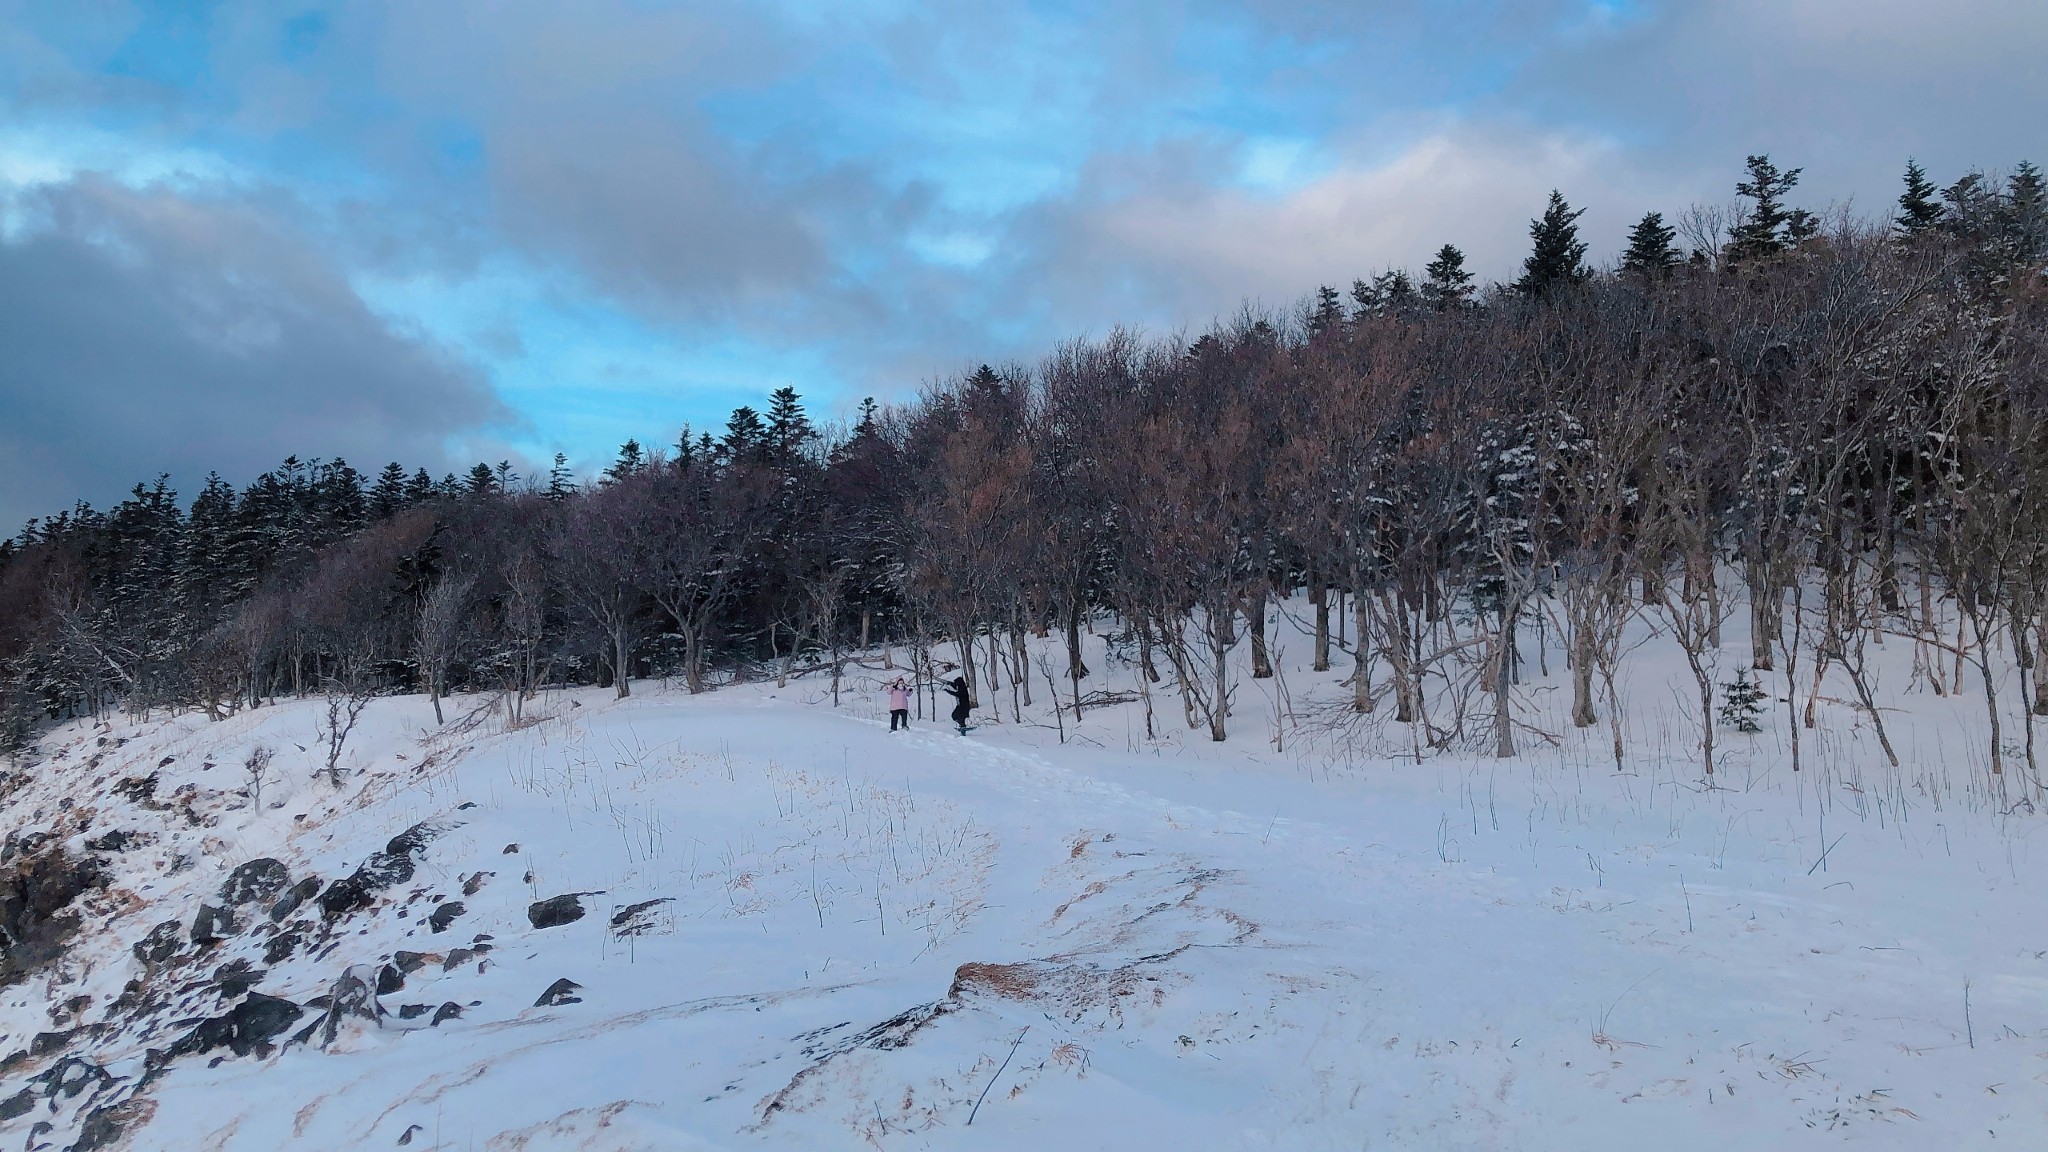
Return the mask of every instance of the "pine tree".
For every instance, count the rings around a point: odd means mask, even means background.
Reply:
[[[375,519],[386,519],[406,506],[406,473],[402,466],[395,461],[388,464],[381,470],[369,496],[370,515]]]
[[[479,462],[467,474],[465,485],[467,496],[478,497],[490,495],[497,490],[497,477],[490,465]]]
[[[1445,244],[1430,263],[1425,266],[1425,279],[1420,290],[1421,298],[1439,311],[1463,305],[1473,295],[1472,274],[1464,268],[1465,257],[1461,250],[1450,244]]]
[[[1621,260],[1621,267],[1625,271],[1648,275],[1668,271],[1680,261],[1680,255],[1673,243],[1677,231],[1667,224],[1659,212],[1648,212],[1634,225],[1629,234],[1628,243]]]
[[[1308,318],[1308,329],[1313,337],[1341,329],[1345,319],[1345,315],[1338,292],[1326,285],[1318,288],[1316,295],[1316,304]]]
[[[728,420],[726,431],[718,443],[718,453],[723,460],[732,465],[748,465],[761,463],[765,455],[767,430],[758,413],[748,405],[735,409]]]
[[[1916,160],[1909,159],[1903,178],[1905,189],[1898,199],[1899,212],[1894,221],[1894,226],[1900,236],[1912,240],[1939,227],[1944,215],[1944,209],[1938,198],[1938,191]]]
[[[554,454],[549,474],[549,480],[545,495],[549,501],[558,504],[572,494],[575,486],[565,453],[559,452]]]
[[[1521,293],[1539,296],[1558,285],[1580,282],[1588,274],[1583,259],[1588,246],[1578,238],[1577,221],[1585,210],[1573,210],[1558,190],[1551,190],[1543,216],[1529,222],[1532,250],[1523,265],[1523,274],[1514,286]]]
[[[629,439],[620,447],[616,461],[603,472],[603,482],[608,483],[615,483],[638,473],[646,463],[644,451],[635,439]]]
[[[1738,195],[1753,201],[1730,238],[1727,255],[1733,262],[1761,258],[1784,251],[1794,239],[1786,235],[1786,226],[1795,216],[1784,204],[1784,197],[1798,182],[1802,169],[1779,170],[1766,155],[1750,155],[1745,162],[1751,178],[1737,184]],[[1812,222],[1811,215],[1801,214],[1801,221]]]
[[[816,438],[817,433],[803,407],[798,393],[789,385],[775,390],[771,395],[766,425],[767,446],[777,467],[784,470],[792,468],[801,455],[807,443]]]
[[[2005,231],[2012,261],[2023,264],[2038,264],[2048,253],[2048,184],[2039,168],[2030,162],[2021,161],[2008,179],[2005,201]]]
[[[417,469],[407,482],[405,492],[405,503],[410,506],[429,502],[436,497],[436,485],[427,470],[422,467]]]

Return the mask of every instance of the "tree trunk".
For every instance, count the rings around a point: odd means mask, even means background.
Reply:
[[[1495,661],[1493,693],[1495,697],[1495,715],[1494,719],[1495,751],[1496,758],[1512,758],[1515,754],[1511,697],[1517,613],[1513,607],[1504,605],[1501,614],[1501,627],[1495,643]]]
[[[1330,609],[1327,586],[1320,577],[1311,574],[1309,593],[1314,612],[1313,671],[1326,672],[1330,670]]]
[[[1750,599],[1751,633],[1752,649],[1751,664],[1752,670],[1765,671],[1773,670],[1773,643],[1778,625],[1776,597],[1771,588],[1766,566],[1760,558],[1752,557],[1747,560],[1745,573]]]
[[[1576,727],[1585,728],[1594,726],[1599,722],[1593,703],[1593,677],[1595,669],[1594,632],[1587,619],[1577,618],[1572,620],[1571,651],[1571,665],[1573,689],[1572,722]],[[1582,607],[1575,617],[1591,617],[1591,610]]]
[[[1252,673],[1254,679],[1270,678],[1274,674],[1267,643],[1266,628],[1267,590],[1262,586],[1249,599],[1244,609],[1250,632]]]
[[[1070,678],[1076,682],[1090,674],[1082,656],[1081,629],[1083,606],[1082,597],[1076,596],[1070,605],[1066,617],[1066,635]]]
[[[630,696],[629,658],[629,643],[625,628],[614,628],[612,634],[613,657],[616,698],[622,699]]]
[[[1354,665],[1353,674],[1353,712],[1361,714],[1372,713],[1376,708],[1371,679],[1371,646],[1369,642],[1369,601],[1361,591],[1353,595],[1352,603],[1357,641],[1353,648]],[[1355,578],[1358,588],[1363,589],[1362,578]]]

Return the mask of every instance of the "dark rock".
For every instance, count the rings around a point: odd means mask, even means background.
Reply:
[[[476,808],[478,805],[474,801],[470,802],[465,802],[457,806],[457,810],[467,810]]]
[[[434,1007],[427,1004],[406,1004],[401,1006],[398,1013],[401,1020],[412,1020],[426,1014]]]
[[[89,1060],[71,1056],[64,1058],[34,1080],[45,1086],[45,1096],[52,1098],[61,1096],[67,1099],[75,1099],[88,1088],[109,1082],[112,1078],[103,1068]]]
[[[237,1056],[246,1056],[267,1047],[271,1041],[286,1031],[304,1015],[305,1010],[291,1001],[253,992],[226,1014],[205,1020],[166,1050],[170,1056],[196,1055],[224,1047]]]
[[[474,896],[484,885],[487,879],[495,876],[494,872],[477,871],[464,880],[462,890],[465,897]]]
[[[443,973],[449,972],[480,955],[480,951],[472,948],[456,948],[449,953],[443,963]]]
[[[28,1113],[34,1106],[35,1098],[30,1088],[23,1088],[13,1096],[0,1101],[0,1124]]]
[[[574,994],[583,987],[579,984],[566,978],[560,978],[550,985],[535,1003],[535,1007],[554,1006],[581,1002],[581,997]]]
[[[291,883],[288,868],[280,861],[270,858],[259,858],[244,863],[233,870],[227,878],[220,892],[221,899],[230,907],[237,907],[251,903],[276,901]]]
[[[264,959],[266,963],[274,965],[281,963],[288,959],[304,941],[302,930],[296,927],[279,932],[267,942],[264,952]]]
[[[231,911],[206,904],[202,904],[193,924],[190,937],[193,944],[200,945],[219,942],[236,934],[240,930]]]
[[[351,876],[334,882],[320,896],[323,917],[331,923],[371,905],[377,893],[411,879],[415,873],[414,855],[454,825],[431,822],[421,822],[392,838],[383,850],[372,854]]]
[[[62,1050],[76,1034],[76,1029],[38,1033],[32,1040],[27,1052],[31,1058],[39,1058]]]
[[[9,985],[59,957],[79,924],[79,915],[69,907],[86,890],[105,886],[99,862],[92,857],[72,858],[65,853],[62,842],[48,839],[10,837],[0,854],[0,988]]]
[[[148,1099],[132,1097],[118,1103],[100,1106],[87,1113],[80,1126],[77,1139],[70,1147],[69,1152],[95,1152],[116,1147],[131,1126],[147,1120],[154,1112],[154,1103]]]
[[[133,954],[145,965],[159,965],[173,958],[182,947],[183,926],[178,920],[170,920],[159,924],[132,947]]]
[[[467,910],[461,901],[450,901],[439,905],[427,919],[432,932],[439,933],[444,931],[460,916]]]
[[[359,965],[350,967],[338,978],[325,998],[325,1009],[321,1016],[293,1038],[294,1042],[304,1042],[317,1034],[323,1047],[335,1042],[343,1023],[352,1018],[368,1021],[373,1025],[379,1024],[385,1013],[374,992],[375,970]]]
[[[420,1124],[409,1124],[397,1141],[398,1146],[410,1145],[414,1134],[425,1130]]]
[[[427,958],[426,954],[404,950],[398,950],[393,954],[392,961],[403,974],[409,975],[417,971],[425,965]]]
[[[117,794],[139,805],[147,807],[153,803],[155,790],[158,786],[160,777],[156,772],[146,777],[133,777],[125,778],[115,784],[112,790]]]
[[[232,1000],[250,990],[268,974],[265,970],[254,968],[246,958],[239,958],[221,966],[214,974],[215,982],[223,999]]]
[[[501,854],[508,855],[515,854],[520,851],[520,845],[515,842],[506,845]]]
[[[586,913],[579,899],[581,894],[570,893],[531,903],[527,914],[534,929],[541,929],[568,924],[581,919]]]
[[[321,880],[316,876],[309,875],[301,879],[282,895],[270,910],[271,921],[280,923],[306,902],[319,893],[321,889]]]
[[[165,755],[159,762],[157,766],[160,769],[172,765],[175,761],[175,756]]]
[[[659,898],[630,905],[614,913],[610,921],[610,931],[617,936],[638,936],[647,934],[662,926],[662,910],[675,898]]]
[[[93,851],[111,853],[125,850],[133,841],[134,837],[123,830],[111,830],[99,837],[85,842],[86,848]]]
[[[405,975],[396,967],[390,964],[385,964],[379,970],[376,991],[379,996],[395,993],[404,987]]]
[[[437,1026],[448,1019],[460,1019],[464,1013],[463,1007],[451,1001],[443,1003],[435,1012],[430,1022],[430,1026]]]
[[[373,891],[362,884],[354,875],[333,882],[320,894],[319,901],[323,918],[330,922],[336,921],[372,904],[375,898]]]

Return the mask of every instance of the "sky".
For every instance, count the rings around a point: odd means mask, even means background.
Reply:
[[[1252,306],[1286,310],[1312,292],[1459,245],[1483,278],[1511,279],[1550,188],[1580,207],[1594,258],[1611,258],[1641,213],[1728,202],[1750,152],[1805,170],[1795,202],[1885,213],[1909,156],[1945,184],[1968,170],[2048,160],[2048,6],[2004,0],[1522,0],[1040,3],[580,0],[205,3],[0,0],[0,527],[87,500],[103,506],[161,472],[188,496],[211,469],[239,485],[287,455],[460,470],[481,459],[537,471],[558,450],[589,472],[629,437],[660,445],[789,384],[824,418],[843,417],[865,396],[895,401],[981,362],[1029,364],[1061,342],[1124,326],[1167,336]]]

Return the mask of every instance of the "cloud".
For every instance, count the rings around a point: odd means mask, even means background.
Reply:
[[[210,469],[243,481],[288,455],[349,458],[361,468],[393,459],[438,468],[447,462],[450,437],[482,434],[513,419],[474,370],[373,313],[321,253],[256,205],[237,199],[212,200],[84,177],[15,194],[10,208],[14,221],[0,247],[0,507],[1,524],[66,508],[75,499],[114,500],[132,483],[167,471],[188,494]]]

